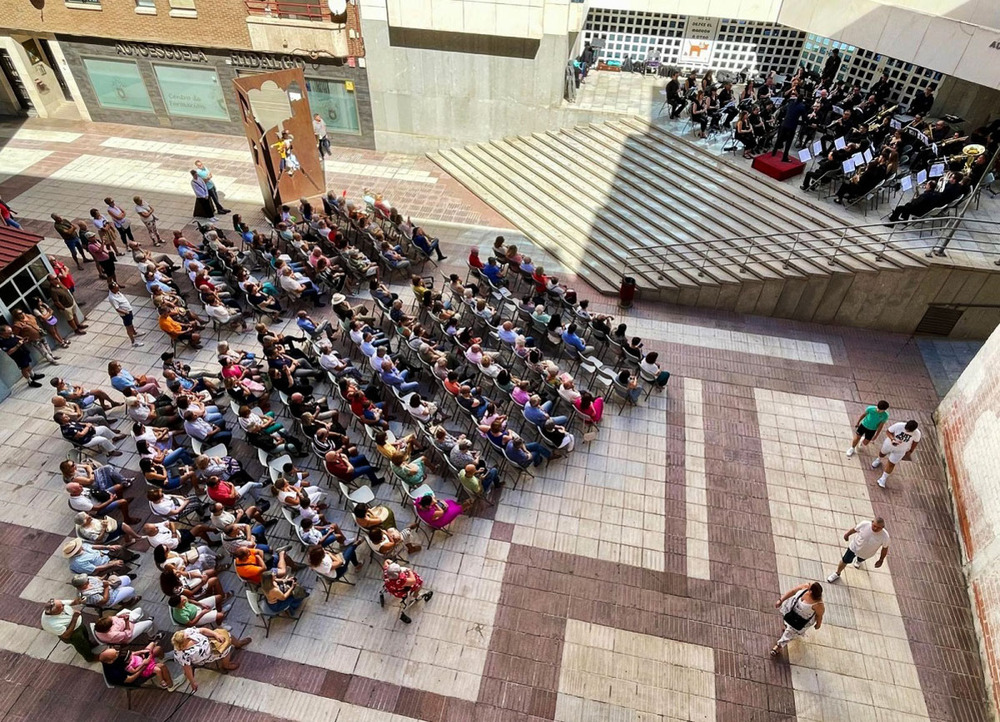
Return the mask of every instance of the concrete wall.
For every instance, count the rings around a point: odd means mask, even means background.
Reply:
[[[774,22],[777,18],[782,0],[591,0],[590,7],[640,11],[644,12],[732,18],[770,22]]]
[[[568,34],[571,6],[563,2],[552,5],[562,13],[542,29],[553,28],[562,32],[543,33],[536,39],[446,29],[462,27],[451,22],[464,22],[463,3],[455,3],[455,16],[438,15],[432,27],[399,27],[392,24],[385,0],[366,0],[362,6],[362,28],[376,133],[376,146],[381,150],[416,153],[509,135],[545,130],[562,125],[563,70],[571,53],[575,34]],[[490,3],[470,2],[465,3],[485,12]],[[495,15],[494,27],[500,29],[499,16]]]
[[[900,333],[913,333],[931,304],[970,304],[984,307],[967,308],[950,334],[951,338],[985,339],[1000,325],[1000,269],[961,268],[933,262],[929,267],[861,273],[847,273],[798,279],[777,279],[763,282],[745,281],[739,285],[697,288],[663,293],[658,297],[672,303],[723,309],[743,313],[849,326],[880,329]]]
[[[955,512],[962,548],[964,568],[969,584],[987,679],[992,683],[990,689],[995,711],[1000,693],[1000,537],[1000,467],[996,464],[1000,451],[1000,330],[994,332],[939,406],[936,417],[943,458],[952,492]]]
[[[932,0],[853,0],[849,2],[832,2],[812,0],[782,0],[777,20],[784,24],[921,65],[951,76],[992,88],[1000,88],[1000,49],[989,47],[1000,39],[999,3],[994,0],[973,0],[946,4]]]

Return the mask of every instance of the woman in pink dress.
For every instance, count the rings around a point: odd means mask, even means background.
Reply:
[[[463,513],[464,509],[460,503],[454,500],[437,500],[433,494],[427,494],[419,499],[413,500],[418,517],[433,529],[441,529],[447,526],[456,518]]]
[[[603,416],[604,404],[604,399],[601,397],[594,398],[589,392],[584,391],[573,403],[577,410],[590,420],[585,423],[591,423],[596,424],[600,422]]]

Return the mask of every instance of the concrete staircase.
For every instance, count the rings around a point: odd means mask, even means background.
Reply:
[[[645,248],[656,263],[627,264],[644,297],[657,297],[702,305],[697,296],[737,296],[741,285],[806,280],[925,266],[919,256],[891,249],[876,259],[880,243],[856,232],[841,240],[835,232],[817,233],[814,229],[840,227],[844,221],[821,208],[788,196],[776,182],[731,164],[637,117],[617,121],[511,138],[430,154],[430,158],[504,215],[538,245],[603,293],[615,293],[627,262],[643,258]],[[783,235],[762,245],[745,237],[802,231],[797,237]]]

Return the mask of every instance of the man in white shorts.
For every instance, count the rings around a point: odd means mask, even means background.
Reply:
[[[910,420],[904,423],[900,421],[886,429],[886,438],[883,442],[879,455],[871,464],[872,468],[876,469],[883,465],[882,457],[887,457],[882,475],[877,479],[878,486],[885,488],[888,477],[900,461],[910,459],[921,438],[921,433],[918,429],[918,421]]]
[[[871,521],[864,521],[844,533],[844,540],[849,542],[849,546],[845,551],[836,571],[828,576],[827,580],[831,583],[838,581],[847,564],[853,563],[854,568],[859,568],[865,560],[872,557],[881,547],[881,553],[874,566],[877,568],[881,567],[888,553],[889,537],[883,518],[877,517]]]

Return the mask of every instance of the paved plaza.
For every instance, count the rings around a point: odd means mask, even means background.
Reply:
[[[226,622],[255,641],[237,657],[241,668],[226,675],[199,669],[199,691],[136,691],[129,711],[124,692],[106,689],[98,670],[38,627],[43,601],[70,596],[69,573],[59,550],[73,526],[57,465],[70,451],[51,419],[50,389],[18,386],[0,410],[0,720],[160,720],[499,721],[761,720],[845,721],[990,720],[985,684],[932,414],[963,353],[923,347],[905,336],[642,303],[624,312],[569,273],[561,274],[598,311],[618,315],[673,374],[666,390],[653,392],[632,409],[610,404],[597,439],[546,465],[479,514],[463,517],[410,560],[436,596],[405,626],[377,602],[381,581],[370,566],[350,574],[357,586],[336,585],[326,602],[318,586],[298,620],[275,619],[269,637],[241,598]],[[46,235],[42,248],[71,264],[50,226],[49,213],[83,217],[108,194],[125,203],[137,192],[156,207],[164,229],[186,227],[193,203],[186,172],[197,157],[211,167],[227,206],[259,225],[259,192],[243,139],[143,128],[36,121],[0,126],[0,194],[19,213],[26,229]],[[357,198],[369,186],[441,237],[448,259],[439,270],[463,273],[469,246],[487,247],[498,233],[518,239],[510,224],[426,159],[338,149],[327,167],[327,188]],[[121,263],[123,291],[131,297],[146,347],[131,348],[89,265],[75,273],[90,329],[41,372],[108,389],[107,360],[116,359],[134,373],[157,373],[168,342],[156,328],[154,309],[130,264]],[[876,485],[871,448],[846,458],[853,424],[866,405],[887,398],[893,420],[918,419],[925,434],[913,461],[901,465],[883,490]],[[774,603],[785,590],[812,579],[824,583],[827,614],[822,628],[791,644],[787,658],[767,657],[783,625]],[[849,569],[835,585],[824,582],[842,554],[844,531],[876,515],[884,516],[893,544],[883,568]],[[161,631],[173,629],[152,561],[141,542],[144,557],[136,587]],[[181,351],[182,359],[196,368],[216,369],[213,338],[201,352]],[[375,491],[404,524],[414,517],[387,483]],[[139,465],[130,439],[115,463],[132,476]],[[440,497],[454,497],[454,482],[434,476],[429,482]],[[254,335],[230,335],[235,346],[259,352]],[[133,513],[148,517],[140,479]],[[520,239],[531,255],[560,271],[545,253]],[[353,532],[354,524],[339,506],[332,519]],[[223,585],[240,593],[243,586],[227,571]]]

